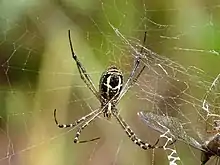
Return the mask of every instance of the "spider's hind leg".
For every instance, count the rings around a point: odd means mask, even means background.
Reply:
[[[80,127],[76,133],[76,135],[74,139],[74,143],[83,143],[96,140],[101,139],[99,137],[95,138],[94,138],[90,140],[79,141],[79,138],[81,133],[83,129],[87,127],[94,119],[95,121],[95,117],[96,118],[102,113],[104,112],[102,111],[100,111],[97,113],[86,122]]]
[[[70,124],[60,124],[57,119],[56,114],[56,108],[54,111],[54,118],[56,125],[60,128],[65,128],[74,127],[78,125],[89,118],[90,117],[95,114],[98,110],[93,111],[87,115],[82,117],[79,119]]]
[[[126,133],[131,140],[137,145],[143,149],[145,150],[150,149],[159,148],[156,146],[152,146],[152,145],[148,143],[143,141],[137,137],[130,127],[118,113],[113,113],[113,114]]]

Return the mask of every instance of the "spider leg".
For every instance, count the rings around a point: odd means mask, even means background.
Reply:
[[[95,141],[100,139],[100,137],[95,137],[95,138],[88,140],[77,141],[79,142],[77,143],[85,143]]]
[[[77,125],[86,120],[97,112],[99,109],[98,109],[94,111],[93,111],[87,115],[82,117],[83,118],[81,118],[70,124],[62,124],[58,123],[56,116],[56,108],[54,111],[54,118],[56,125],[60,128],[65,128],[77,126]]]
[[[143,43],[139,54],[137,54],[139,55],[135,57],[135,61],[133,69],[131,72],[127,81],[122,89],[122,90],[116,101],[117,104],[120,100],[132,85],[135,84],[135,83],[138,79],[141,74],[145,68],[146,67],[145,64],[137,74],[135,77],[135,75],[137,71],[138,67],[139,69],[140,61],[141,57],[140,57],[143,51],[143,45],[145,44],[146,40],[146,31],[145,33]]]
[[[136,77],[135,76],[133,80],[128,87],[128,89],[127,90],[136,83],[136,82],[141,74],[145,68],[147,66],[144,65],[141,69],[137,76]]]
[[[79,141],[79,137],[83,129],[87,127],[90,123],[91,122],[102,113],[103,113],[103,109],[97,109],[99,110],[101,110],[97,113],[91,118],[80,127],[76,133],[76,135],[74,139],[74,143],[83,143],[96,140],[101,138],[97,137],[99,138],[94,138],[90,140]]]
[[[120,114],[114,112],[113,114],[119,123],[125,131],[129,138],[136,144],[140,147],[145,150],[150,149],[157,148],[161,148],[161,147],[154,145],[153,146],[148,143],[145,142],[138,138],[128,125],[123,119],[120,115]]]
[[[140,63],[140,57],[136,57],[135,62],[134,68],[133,69],[130,74],[128,79],[123,87],[119,96],[118,97],[116,102],[118,103],[124,95],[128,90],[133,83],[131,83],[133,78],[134,78],[134,76],[137,70]],[[141,72],[142,72],[144,68],[143,68]]]
[[[175,143],[177,141],[175,140],[166,145],[159,145],[158,144],[160,140],[160,138],[158,138],[156,142],[152,145],[151,144],[152,148],[164,148],[164,146],[168,147],[169,146]]]
[[[145,45],[146,40],[146,36],[147,34],[145,30],[144,39],[141,47],[140,54],[144,53],[143,52],[143,45]]]
[[[141,74],[145,68],[147,66],[144,65],[139,72],[135,78],[134,76],[134,78],[130,85],[128,85],[128,89],[134,84],[135,84]],[[144,39],[142,44],[141,49],[139,54],[141,55],[143,52],[143,47],[144,49],[143,45],[145,45],[146,39],[146,30],[145,32]],[[138,61],[139,59],[138,66],[140,62],[140,55],[139,57]]]
[[[90,90],[95,95],[98,100],[100,100],[100,95],[98,93],[97,88],[96,90],[95,86],[92,81],[91,76],[90,78],[89,74],[87,74],[86,70],[83,66],[82,64],[77,57],[73,49],[71,38],[71,34],[70,30],[68,30],[68,34],[69,42],[71,50],[72,56],[76,63],[78,70],[80,74],[81,78]]]

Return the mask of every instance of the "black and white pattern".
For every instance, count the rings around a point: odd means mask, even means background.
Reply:
[[[101,106],[98,110],[92,112],[76,121],[71,124],[59,124],[56,118],[56,109],[54,112],[54,116],[56,124],[60,128],[64,128],[77,126],[78,124],[83,123],[79,128],[76,134],[74,139],[74,143],[80,143],[79,138],[82,131],[86,127],[101,114],[104,114],[104,117],[110,119],[113,115],[125,131],[127,135],[132,141],[143,149],[162,148],[162,146],[156,146],[158,142],[152,145],[139,139],[136,135],[120,115],[116,106],[124,95],[132,85],[136,82],[138,78],[144,70],[145,66],[140,67],[140,58],[143,50],[143,46],[140,51],[136,56],[134,66],[131,72],[129,77],[125,83],[123,83],[123,76],[121,71],[115,66],[110,66],[102,75],[100,79],[99,88],[98,92],[91,78],[87,73],[86,70],[77,57],[73,50],[73,48],[70,35],[70,31],[68,31],[69,42],[73,58],[78,68],[81,78],[90,90],[100,102]],[[146,32],[145,35],[143,44],[145,43],[146,37]],[[95,138],[88,141],[97,140],[99,138]],[[86,140],[82,142],[87,142]]]

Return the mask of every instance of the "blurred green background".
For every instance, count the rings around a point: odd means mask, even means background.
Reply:
[[[87,88],[80,78],[76,65],[72,59],[68,41],[67,32],[70,28],[74,50],[92,78],[97,88],[101,73],[109,66],[113,64],[119,67],[127,78],[133,65],[134,55],[134,48],[140,48],[146,30],[147,38],[145,46],[163,57],[162,60],[149,61],[146,57],[145,63],[147,68],[137,83],[121,101],[118,107],[122,115],[139,137],[152,143],[156,141],[159,135],[142,123],[135,113],[141,110],[161,111],[174,115],[184,114],[193,121],[197,121],[198,113],[202,103],[201,99],[215,77],[219,72],[220,20],[219,22],[220,6],[220,1],[197,1],[123,0],[119,1],[95,0],[91,1],[63,0],[46,1],[32,0],[2,0],[0,4],[0,124],[0,165],[63,165],[125,165],[168,164],[165,151],[159,150],[143,151],[131,142],[115,120],[108,121],[101,116],[83,131],[80,138],[84,140],[98,136],[102,137],[100,141],[83,144],[74,144],[75,129],[58,129],[54,123],[53,112],[56,108],[58,120],[62,123],[70,123],[93,110],[99,108],[99,103]],[[183,164],[199,164],[200,153],[186,145],[177,143],[177,149]],[[125,39],[117,35],[117,30],[122,34]],[[167,76],[163,70],[167,70]],[[171,59],[177,62],[170,62]],[[198,69],[188,66],[194,66]]]

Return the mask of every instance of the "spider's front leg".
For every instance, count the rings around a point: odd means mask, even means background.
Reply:
[[[73,47],[71,37],[71,33],[69,29],[68,31],[68,35],[70,47],[71,49],[72,57],[76,63],[78,70],[80,74],[80,76],[83,81],[90,90],[96,97],[98,100],[99,98],[100,97],[96,88],[90,76],[87,72],[83,65],[82,64],[79,60],[73,49]]]

